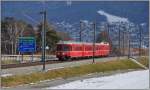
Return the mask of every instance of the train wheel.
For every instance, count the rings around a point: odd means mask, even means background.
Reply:
[[[72,58],[70,57],[68,57],[67,60],[72,60]]]
[[[64,59],[62,58],[58,58],[59,61],[64,61]]]
[[[64,59],[65,61],[70,60],[70,57],[64,57]]]

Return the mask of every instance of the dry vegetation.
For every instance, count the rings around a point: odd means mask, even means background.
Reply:
[[[19,64],[20,62],[16,60],[2,60],[1,63],[2,65],[5,64],[3,65],[8,64]]]
[[[34,83],[38,82],[42,80],[52,79],[61,78],[66,78],[70,77],[79,76],[91,73],[102,72],[106,72],[118,70],[136,69],[142,69],[141,67],[129,60],[114,60],[116,61],[111,61],[98,63],[85,65],[73,67],[60,69],[55,70],[51,70],[47,72],[40,72],[34,73],[27,75],[19,75],[6,77],[2,77],[2,86],[8,87],[9,86],[16,86],[21,84],[25,84]],[[147,66],[148,66],[148,59],[144,58],[143,58],[139,61],[141,62]]]
[[[143,64],[147,67],[149,67],[149,57],[147,56],[143,56],[145,57],[140,57],[139,56],[138,61]]]

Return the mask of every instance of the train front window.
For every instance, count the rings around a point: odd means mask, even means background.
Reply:
[[[62,46],[61,45],[57,45],[57,51],[61,51],[62,50]]]
[[[57,47],[57,51],[69,51],[70,50],[69,46],[65,45],[58,45]]]

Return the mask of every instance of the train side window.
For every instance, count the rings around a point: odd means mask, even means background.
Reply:
[[[77,51],[77,47],[75,45],[74,47],[74,51]]]
[[[63,46],[63,51],[69,51],[70,49],[70,47],[66,45]]]
[[[88,51],[88,46],[85,47],[86,51]]]
[[[91,51],[92,50],[92,46],[87,46],[86,49],[87,51]]]
[[[92,46],[87,46],[89,45],[85,46],[85,51],[91,51],[92,50]]]
[[[71,52],[72,50],[72,46],[69,46],[70,50]]]
[[[100,47],[96,46],[96,50],[99,50],[99,48]]]
[[[75,51],[81,51],[81,47],[80,46],[76,46],[75,49]]]
[[[92,51],[93,50],[93,46],[90,46],[89,49],[89,51]]]

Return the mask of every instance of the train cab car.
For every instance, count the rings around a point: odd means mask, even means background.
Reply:
[[[58,43],[57,46],[56,57],[60,60],[65,60],[70,58],[70,54],[71,48],[70,44],[64,44]]]
[[[67,59],[82,57],[83,55],[83,45],[81,43],[75,42],[66,41],[62,41],[58,43],[57,42],[57,46],[56,57],[60,60],[69,60]]]

